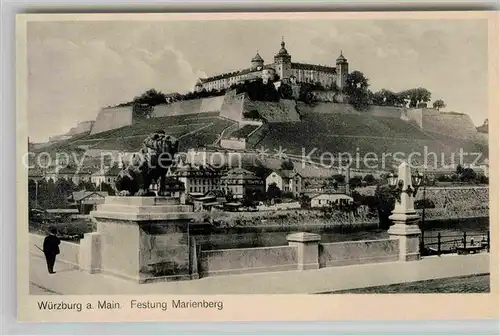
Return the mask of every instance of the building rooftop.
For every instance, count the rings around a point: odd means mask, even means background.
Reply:
[[[257,53],[252,59],[252,61],[259,61],[263,62],[264,61],[258,52]]]
[[[297,175],[301,176],[300,175],[299,173],[293,170],[275,170],[273,172],[279,175],[283,178],[292,178]]]
[[[242,179],[246,180],[251,179],[260,179],[257,175],[252,172],[242,168],[235,168],[230,170],[221,178],[224,179]]]
[[[341,192],[321,192],[314,195],[310,196],[311,199],[316,198],[322,196],[344,196],[347,198],[353,199],[352,198],[352,196],[345,194],[347,193]]]
[[[327,72],[336,72],[336,67],[322,66],[324,65],[318,65],[303,63],[291,62],[292,69],[307,70],[311,70]]]
[[[338,58],[337,57],[337,62],[346,62],[347,60],[343,55],[342,50],[341,52]]]
[[[246,68],[241,70],[225,73],[218,75],[210,77],[205,78],[201,78],[200,81],[203,83],[230,78],[232,77],[244,75],[256,72],[256,75],[260,74],[260,70],[257,70],[253,68]]]

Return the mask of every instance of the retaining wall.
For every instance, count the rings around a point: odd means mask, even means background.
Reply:
[[[334,243],[319,243],[320,236],[315,234],[317,240],[313,242],[306,240],[300,243],[290,238],[288,246],[279,246],[255,248],[230,249],[203,251],[196,252],[195,267],[202,276],[282,271],[306,269],[303,265],[317,265],[311,268],[331,267],[358,264],[398,261],[400,257],[400,240],[393,238],[376,240],[350,241]],[[101,258],[102,252],[106,247],[106,240],[98,233],[88,233],[80,244],[61,241],[60,248],[61,252],[56,259],[60,262],[64,262],[91,273],[102,271],[101,264],[105,264]],[[36,246],[42,248],[44,236],[34,234],[30,234],[30,252],[43,258],[43,254]],[[134,244],[127,244],[130,255],[136,255]],[[307,233],[301,233],[288,236],[305,235],[312,235]],[[162,250],[167,250],[165,245]]]
[[[200,108],[200,112],[219,112],[221,111],[225,96],[219,96],[217,97],[203,98],[201,104]]]
[[[293,270],[297,269],[297,247],[293,246],[280,246],[276,247],[253,248],[243,249],[231,249],[223,250],[201,251],[200,256],[200,266],[199,270],[202,275],[217,275],[276,271]]]
[[[229,92],[226,96],[222,105],[220,116],[233,120],[238,121],[242,119],[243,108],[245,99],[245,95],[244,93],[237,95],[233,92]]]
[[[399,256],[399,239],[383,239],[381,240],[370,240],[332,243],[320,244],[319,259],[320,267],[343,266],[348,265],[382,262],[398,261]]]
[[[126,126],[132,125],[132,107],[117,107],[115,108],[105,108],[100,111],[92,128],[91,133],[92,134],[100,133],[106,131]]]

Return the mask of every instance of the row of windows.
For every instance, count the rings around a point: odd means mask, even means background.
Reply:
[[[332,200],[323,200],[319,199],[318,202],[318,204],[329,204],[327,205],[334,204],[344,204],[349,203],[349,200],[345,199],[338,199],[334,201]]]
[[[209,191],[213,188],[207,187],[196,187],[198,186],[192,187],[193,186],[189,187],[189,192],[197,192],[204,193]]]
[[[208,90],[214,89],[221,89],[236,83],[240,81],[242,81],[253,78],[258,77],[260,73],[248,73],[248,74],[231,77],[210,82],[205,83],[204,82],[203,87]]]
[[[236,179],[233,179],[229,180],[224,180],[224,182],[223,183],[227,185],[244,185],[242,184],[249,185],[261,185],[265,184],[264,181],[260,180],[246,180]]]
[[[190,182],[194,185],[206,185],[217,184],[218,182],[218,180],[216,179],[192,179]]]

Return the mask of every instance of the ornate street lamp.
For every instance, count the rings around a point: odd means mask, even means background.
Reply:
[[[398,180],[398,176],[397,174],[389,173],[387,177],[388,183],[391,187],[396,187]]]
[[[411,196],[415,197],[421,184],[423,180],[423,175],[416,170],[415,173],[411,175],[411,185],[408,185],[406,190],[403,190],[404,182],[403,180],[399,178],[397,174],[389,173],[387,179],[389,185],[394,196],[400,201],[401,193],[404,192]]]
[[[417,192],[423,181],[423,174],[418,172],[418,170],[417,169],[413,175],[412,173],[412,184],[415,189],[415,191],[413,195],[415,197]]]

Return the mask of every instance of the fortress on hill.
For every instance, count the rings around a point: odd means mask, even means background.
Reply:
[[[264,82],[273,81],[277,76],[282,83],[320,83],[327,88],[335,86],[342,89],[348,72],[348,62],[341,52],[339,57],[336,60],[336,67],[323,65],[292,62],[291,54],[286,50],[284,40],[282,40],[281,47],[275,55],[273,63],[265,64],[264,60],[258,52],[251,60],[250,67],[232,72],[220,74],[206,78],[200,78],[195,86],[195,91],[199,92],[204,89],[207,91],[226,89],[233,85],[258,78],[262,78]]]
[[[349,71],[349,64],[341,51],[335,62],[336,67],[293,62],[283,40],[281,47],[274,56],[274,63],[266,63],[258,52],[251,60],[248,68],[199,79],[195,86],[195,91],[225,90],[224,94],[209,95],[203,98],[171,100],[153,107],[148,119],[142,120],[134,118],[133,107],[129,105],[102,108],[94,121],[82,122],[65,134],[47,144],[66,140],[71,146],[89,150],[108,150],[135,151],[140,147],[145,136],[158,128],[163,128],[174,136],[180,137],[183,151],[207,147],[214,149],[251,151],[263,145],[274,149],[284,142],[290,150],[299,153],[304,146],[323,148],[327,151],[351,151],[359,147],[372,151],[391,149],[395,152],[403,150],[410,152],[427,146],[439,152],[456,152],[460,146],[471,152],[488,153],[488,125],[486,124],[478,131],[469,115],[461,113],[440,111],[430,108],[412,108],[371,105],[366,111],[357,111],[353,106],[346,104],[336,88],[342,89]],[[279,87],[283,82],[290,85],[296,98],[297,87],[305,83],[320,84],[328,90],[312,91],[318,100],[312,105],[296,99],[281,99],[277,101],[259,101],[250,99],[247,93],[231,89],[232,85],[260,78]]]

